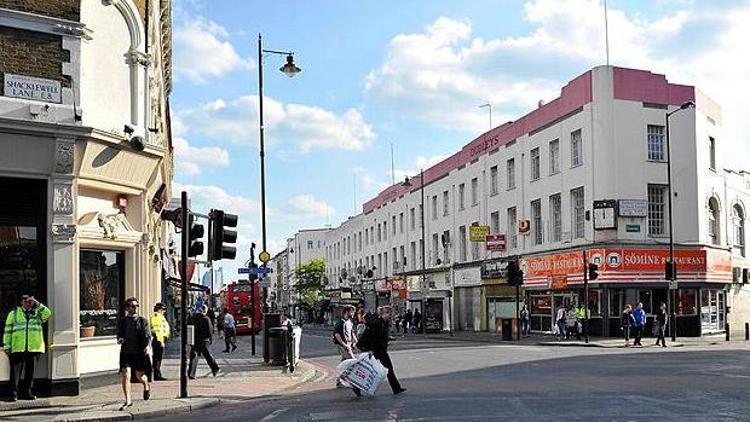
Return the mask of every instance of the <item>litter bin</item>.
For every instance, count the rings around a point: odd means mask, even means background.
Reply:
[[[273,328],[280,327],[281,324],[280,319],[280,314],[276,313],[266,313],[264,316],[264,323],[263,330],[264,334],[263,343],[263,357],[265,363],[271,363],[270,352],[272,348],[270,338],[270,334],[269,330]]]
[[[502,340],[513,340],[513,330],[512,332],[513,324],[513,320],[508,318],[504,318],[503,320],[502,318]]]
[[[268,363],[273,366],[282,366],[286,365],[285,353],[287,338],[287,330],[281,327],[268,328],[267,334],[269,349],[269,358]]]

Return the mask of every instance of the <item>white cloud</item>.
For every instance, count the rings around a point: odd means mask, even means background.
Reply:
[[[173,35],[174,41],[175,69],[177,76],[183,76],[195,83],[205,83],[210,79],[219,77],[228,72],[239,69],[252,69],[255,65],[253,61],[241,57],[232,44],[228,41],[229,33],[225,28],[213,21],[199,17],[187,20],[183,24],[176,27]]]
[[[363,150],[373,142],[375,134],[370,124],[366,122],[359,110],[352,108],[338,114],[320,107],[297,104],[285,104],[265,96],[264,113],[267,143],[294,143],[300,152],[305,153],[313,149],[338,149],[354,151]],[[182,119],[191,121],[191,129],[206,138],[220,140],[227,140],[235,143],[257,145],[258,129],[258,95],[248,95],[231,100],[219,99],[205,103],[195,108],[183,110],[177,113]]]
[[[300,217],[305,218],[327,218],[335,215],[335,210],[333,207],[309,194],[301,194],[293,197],[288,200],[289,205],[295,210],[301,214]]]
[[[175,158],[176,173],[179,175],[193,176],[201,174],[203,166],[220,166],[225,167],[229,165],[229,155],[227,150],[217,147],[197,147],[191,146],[185,138],[177,137],[173,141]]]

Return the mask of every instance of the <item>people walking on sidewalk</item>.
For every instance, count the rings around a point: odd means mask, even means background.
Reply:
[[[520,313],[521,320],[522,334],[525,338],[530,336],[530,313],[528,308],[526,304],[524,304],[522,309]]]
[[[586,319],[586,311],[583,303],[579,303],[575,310],[577,321],[577,328],[578,338],[580,341],[580,337],[583,332],[583,326]]]
[[[148,355],[148,347],[151,340],[151,331],[147,319],[138,314],[139,302],[134,296],[125,300],[125,316],[120,321],[117,334],[117,341],[121,346],[119,365],[123,392],[125,397],[125,403],[120,407],[120,411],[132,406],[131,385],[131,370],[135,370],[136,378],[143,386],[143,400],[150,400],[150,387],[146,373],[150,368],[150,361]]]
[[[341,319],[335,324],[333,334],[333,341],[336,345],[339,351],[342,361],[355,358],[353,350],[354,343],[356,342],[356,336],[354,333],[354,327],[351,319],[354,309],[352,306],[347,305],[343,307]],[[341,381],[337,377],[336,384],[338,388],[342,385]],[[355,393],[359,395],[358,390],[354,389]]]
[[[408,334],[411,330],[413,326],[413,314],[411,310],[412,309],[408,309],[405,314],[403,320],[404,334]]]
[[[370,348],[374,356],[384,367],[388,369],[388,380],[392,390],[393,394],[400,394],[407,390],[401,386],[396,376],[391,359],[387,350],[390,338],[389,333],[389,327],[392,317],[392,308],[388,306],[379,307],[379,317],[375,319],[368,324],[368,333],[371,337]]]
[[[569,304],[565,313],[565,339],[568,340],[571,335],[575,335],[578,341],[581,339],[580,334],[578,330],[578,320],[577,316],[576,311],[572,304]]]
[[[423,331],[422,324],[424,323],[423,319],[424,319],[422,314],[418,308],[417,310],[415,310],[413,318],[414,320],[413,324],[415,329],[417,333],[422,333]]]
[[[35,362],[38,356],[45,353],[45,346],[42,326],[51,316],[51,310],[37,300],[31,295],[22,295],[21,300],[21,305],[17,307],[7,315],[3,336],[4,351],[8,355],[10,363],[10,400],[15,401],[19,398],[27,400],[35,400],[36,398],[32,391]]]
[[[212,343],[212,325],[207,315],[208,311],[208,307],[203,305],[199,313],[195,314],[191,325],[195,326],[194,331],[195,344],[191,348],[190,355],[189,370],[188,375],[190,379],[195,379],[198,362],[198,355],[202,355],[211,369],[213,375],[216,376],[220,369],[210,351],[210,347]]]
[[[655,319],[654,323],[656,328],[656,338],[657,336],[656,345],[658,346],[662,343],[662,347],[666,347],[665,335],[667,320],[667,310],[666,304],[662,302],[657,310]]]
[[[223,318],[220,319],[220,321],[224,335],[225,349],[222,351],[225,353],[231,353],[237,349],[236,338],[236,322],[232,314],[228,312],[228,310],[224,307],[223,314]]]
[[[356,312],[355,319],[355,325],[356,323],[355,331],[358,339],[364,332],[366,328],[367,318],[368,315],[364,307],[359,307]]]
[[[166,307],[163,303],[157,303],[154,307],[154,311],[150,318],[150,326],[153,336],[152,340],[153,364],[153,379],[156,381],[162,381],[166,380],[161,371],[161,366],[163,355],[167,340],[170,336],[170,327],[168,322],[165,317]]]
[[[566,310],[564,307],[560,307],[557,311],[556,319],[555,320],[555,324],[557,331],[558,339],[562,339],[565,335],[565,322]]]
[[[401,322],[402,324],[403,315],[397,312],[396,312],[394,320],[394,327],[396,334],[399,334],[400,332]]]
[[[634,346],[642,346],[641,340],[642,338],[644,328],[646,324],[646,313],[643,308],[643,304],[639,302],[633,312],[634,325],[633,328]]]
[[[632,314],[632,308],[630,304],[626,304],[623,310],[621,317],[621,327],[625,341],[625,347],[630,347],[630,338],[631,330],[634,326],[635,322],[634,318]]]

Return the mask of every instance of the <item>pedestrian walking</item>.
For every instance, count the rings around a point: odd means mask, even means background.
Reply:
[[[421,333],[422,331],[422,324],[424,323],[423,318],[423,316],[419,310],[418,308],[414,313],[413,320],[414,318],[414,327],[417,333]]]
[[[413,325],[413,314],[411,309],[408,309],[405,314],[403,322],[404,330],[404,334],[410,333]]]
[[[148,347],[151,340],[151,332],[148,320],[138,314],[139,302],[134,296],[125,300],[125,316],[120,320],[117,333],[117,341],[121,346],[119,364],[123,393],[125,397],[125,403],[120,407],[121,411],[132,406],[131,385],[131,371],[135,371],[136,378],[143,386],[143,398],[146,402],[150,397],[150,387],[146,373],[149,371]]]
[[[400,332],[400,329],[403,316],[400,313],[396,312],[394,320],[394,327],[397,334],[401,333]]]
[[[206,314],[211,324],[211,333],[213,333],[216,326],[216,316],[212,307],[208,306],[208,309]],[[203,305],[206,306],[208,305]]]
[[[236,322],[232,314],[228,312],[229,311],[224,307],[223,314],[223,318],[220,320],[222,325],[224,335],[225,349],[222,351],[225,353],[229,353],[233,352],[237,349],[236,338]]]
[[[355,328],[357,339],[363,334],[366,328],[367,317],[367,313],[364,307],[358,308],[355,316],[355,320],[356,326]]]
[[[569,304],[566,311],[565,316],[565,339],[567,340],[575,333],[577,340],[581,340],[580,334],[578,331],[578,320],[577,316],[576,311],[572,304]]]
[[[564,307],[560,307],[557,311],[555,322],[557,328],[558,334],[558,339],[562,339],[565,335],[565,322],[566,310]]]
[[[633,316],[634,324],[633,328],[634,346],[638,346],[642,347],[641,341],[643,333],[646,323],[646,313],[643,308],[643,304],[639,302],[636,307],[632,312]]]
[[[626,304],[623,310],[621,317],[621,327],[625,341],[625,347],[630,347],[630,336],[632,327],[636,324],[632,314],[632,307],[630,304]]]
[[[161,367],[163,355],[167,340],[170,336],[170,327],[168,322],[165,317],[166,307],[163,303],[157,303],[154,307],[154,311],[150,318],[150,327],[153,335],[152,339],[153,365],[153,379],[156,381],[162,381],[166,380],[161,371]]]
[[[666,304],[662,302],[659,307],[656,313],[655,321],[654,321],[656,329],[656,338],[657,336],[656,345],[658,346],[662,343],[662,347],[666,347],[665,334],[667,322],[667,315]]]
[[[352,320],[351,320],[354,309],[352,306],[346,305],[342,310],[342,315],[340,319],[334,326],[333,341],[338,348],[342,361],[355,358],[353,350],[354,345],[356,342],[356,337]],[[341,388],[342,382],[338,377],[336,380],[336,386]],[[361,393],[358,388],[354,388],[355,394],[359,396]]]
[[[577,321],[577,330],[578,338],[580,341],[580,336],[583,332],[583,326],[587,316],[585,308],[582,303],[579,303],[575,310]]]
[[[3,336],[4,351],[8,356],[10,363],[10,383],[11,401],[15,401],[19,398],[27,400],[35,400],[36,396],[32,393],[35,362],[38,356],[45,353],[45,346],[42,326],[50,317],[52,313],[50,309],[35,299],[33,295],[21,295],[21,305],[17,307],[7,315]]]
[[[190,379],[195,379],[198,362],[198,355],[202,355],[211,369],[213,376],[217,375],[220,369],[210,352],[210,347],[212,343],[212,334],[211,323],[207,315],[208,311],[208,307],[204,304],[199,313],[195,314],[192,323],[195,331],[194,333],[195,343],[191,348],[190,355],[189,370],[188,375]]]
[[[400,384],[396,376],[391,359],[387,350],[390,338],[389,333],[389,327],[392,317],[392,308],[389,306],[384,306],[379,309],[379,317],[375,319],[368,324],[368,335],[371,335],[371,350],[375,358],[388,369],[388,380],[392,390],[393,394],[399,394],[407,391]]]
[[[522,334],[525,338],[530,336],[530,313],[528,308],[526,304],[524,304],[522,309],[520,313],[521,320]]]
[[[224,319],[226,315],[228,312],[226,308],[223,308],[219,314],[216,323],[217,334],[220,338],[224,337]]]

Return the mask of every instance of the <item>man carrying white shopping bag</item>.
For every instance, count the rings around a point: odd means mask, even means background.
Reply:
[[[379,307],[379,317],[369,322],[365,331],[357,343],[357,347],[361,350],[368,350],[372,352],[373,357],[377,359],[388,371],[387,376],[389,383],[394,394],[399,394],[407,391],[400,384],[395,374],[394,368],[387,350],[388,344],[390,337],[389,332],[392,315],[392,308],[388,306]]]

